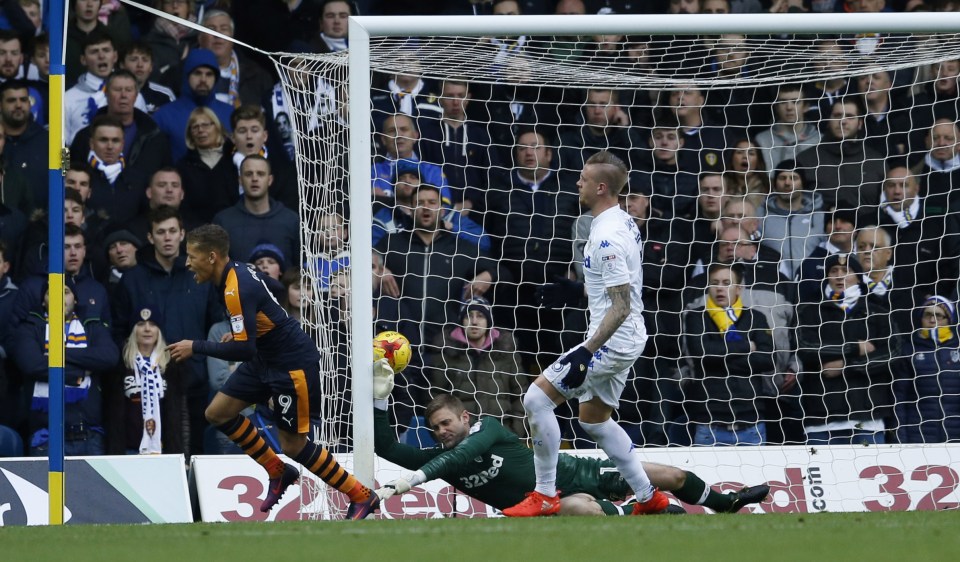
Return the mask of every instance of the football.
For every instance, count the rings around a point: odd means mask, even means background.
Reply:
[[[394,331],[385,331],[376,335],[373,341],[374,361],[386,358],[394,372],[398,373],[404,369],[409,364],[412,352],[409,340],[401,333]]]

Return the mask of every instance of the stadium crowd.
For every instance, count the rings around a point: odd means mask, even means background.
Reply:
[[[681,83],[663,91],[481,83],[464,76],[438,82],[422,77],[409,59],[410,73],[375,77],[371,105],[377,155],[371,163],[376,326],[404,332],[417,350],[412,365],[398,376],[394,413],[402,426],[413,426],[434,393],[453,392],[472,412],[494,415],[523,437],[521,396],[534,377],[587,330],[583,276],[583,250],[592,217],[582,212],[576,184],[585,159],[606,149],[627,162],[632,174],[620,201],[643,233],[644,314],[650,338],[621,402],[619,418],[636,442],[648,445],[711,444],[941,442],[960,439],[960,351],[956,307],[960,277],[960,127],[960,60],[817,82],[719,90]],[[325,244],[311,260],[301,263],[300,187],[312,163],[297,162],[295,106],[311,108],[305,125],[343,135],[342,94],[318,77],[301,77],[304,100],[284,92],[271,62],[232,43],[109,0],[71,0],[67,36],[65,126],[72,161],[65,176],[66,454],[213,453],[238,451],[210,430],[203,411],[234,364],[215,359],[170,360],[167,342],[220,338],[230,327],[210,285],[196,285],[183,248],[186,231],[212,221],[230,232],[232,259],[252,263],[276,282],[276,299],[304,324],[343,326],[349,317],[349,208],[340,207],[320,218]],[[49,43],[45,2],[18,0],[0,8],[0,421],[21,436],[24,454],[45,455],[47,448],[47,176]],[[435,2],[387,0],[155,0],[154,7],[268,51],[331,54],[348,49],[347,18],[352,14],[540,14],[959,10],[960,4],[945,0],[493,0]],[[663,42],[635,36],[482,38],[499,50],[505,69],[516,54],[529,49],[571,65],[623,63],[680,78],[748,76],[757,68],[741,34]],[[848,54],[896,48],[903,36],[819,37],[815,51],[834,64]],[[313,295],[329,305],[331,315],[318,317],[300,301]],[[571,423],[564,434],[573,446],[591,446]]]

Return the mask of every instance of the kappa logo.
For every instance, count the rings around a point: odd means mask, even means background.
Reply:
[[[608,241],[604,240],[600,243],[599,247],[602,249],[605,248],[610,247],[611,244]]]

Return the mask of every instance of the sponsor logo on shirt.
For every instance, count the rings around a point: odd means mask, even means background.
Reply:
[[[244,329],[244,320],[242,315],[231,316],[231,328],[234,333],[241,333]]]

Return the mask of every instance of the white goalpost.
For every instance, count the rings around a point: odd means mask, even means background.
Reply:
[[[767,481],[774,491],[762,511],[872,511],[892,509],[943,509],[960,505],[960,446],[948,443],[954,416],[960,418],[960,384],[923,397],[904,380],[920,380],[914,336],[913,310],[935,291],[956,302],[960,253],[952,168],[960,181],[960,86],[960,13],[877,14],[351,17],[348,51],[336,53],[268,53],[281,80],[270,120],[293,138],[300,199],[303,325],[321,352],[323,401],[315,437],[367,486],[392,480],[399,468],[376,458],[371,369],[373,336],[382,329],[398,329],[412,341],[418,353],[399,379],[390,405],[398,439],[415,446],[432,446],[423,417],[424,405],[438,393],[454,393],[473,414],[492,415],[527,440],[521,396],[532,379],[565,349],[585,339],[585,303],[575,299],[589,220],[578,205],[576,179],[588,155],[607,148],[631,167],[625,206],[645,227],[644,308],[650,339],[621,399],[619,417],[646,460],[689,468],[723,491]],[[820,244],[819,272],[834,252],[878,264],[885,244],[858,251],[854,237],[881,218],[895,238],[916,216],[909,205],[886,218],[885,180],[902,167],[942,208],[928,212],[941,237],[889,244],[915,248],[914,259],[889,260],[896,277],[863,281],[864,291],[891,310],[873,318],[865,338],[878,344],[829,340],[844,331],[845,312],[829,320],[817,311],[830,289],[818,279],[795,280],[806,255]],[[708,389],[705,356],[689,326],[705,302],[711,262],[743,261],[749,268],[742,301],[768,320],[746,338],[768,334],[771,367],[736,373]],[[496,515],[445,484],[432,482],[411,506],[394,497],[382,508],[386,517]],[[941,405],[944,439],[924,438],[899,444],[812,445],[807,436],[838,430],[895,437],[905,429],[924,436],[930,399]],[[732,433],[764,423],[767,446],[738,448],[692,447],[698,428],[726,426]],[[336,519],[346,506],[342,495],[313,480],[302,488],[300,517]],[[771,218],[780,171],[793,173],[817,207],[793,209],[790,195],[778,223]],[[596,455],[568,409],[560,408],[564,441],[576,454]],[[476,350],[460,324],[469,312],[481,311],[494,328]],[[439,187],[439,219],[417,213],[416,184]],[[537,288],[548,283],[567,290],[555,307],[540,306]],[[412,231],[437,220],[445,233],[431,242]],[[952,126],[954,140],[926,146],[938,124]],[[927,156],[936,150],[952,152],[932,171]],[[853,367],[830,366],[837,350]],[[825,410],[843,403],[842,421]]]

